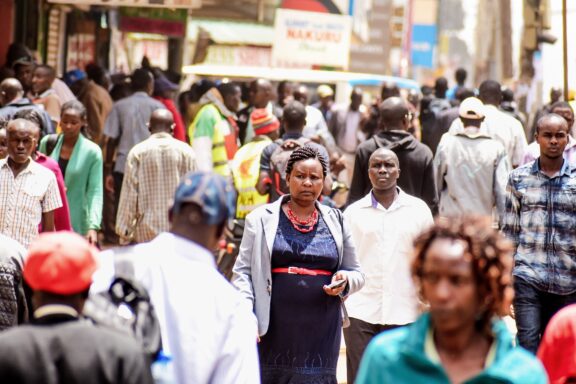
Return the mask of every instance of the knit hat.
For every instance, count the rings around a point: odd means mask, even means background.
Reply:
[[[277,118],[270,112],[264,108],[259,109],[254,109],[251,115],[251,121],[254,131],[255,135],[263,135],[274,131],[279,129],[280,124]]]
[[[72,295],[86,291],[92,283],[92,276],[97,267],[95,258],[98,251],[81,236],[73,232],[65,231],[43,233],[30,245],[27,258],[23,270],[24,279],[34,291],[42,291],[62,295]]]
[[[194,203],[202,208],[205,223],[211,225],[217,225],[234,216],[236,207],[236,194],[235,190],[229,181],[223,176],[210,172],[191,172],[186,174],[176,189],[172,211],[174,214],[178,214],[181,208],[184,203]]]

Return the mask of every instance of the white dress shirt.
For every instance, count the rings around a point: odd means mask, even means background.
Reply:
[[[347,299],[346,306],[349,316],[372,324],[391,325],[401,325],[414,322],[418,314],[418,301],[410,270],[413,251],[413,239],[433,223],[432,213],[424,201],[407,194],[398,188],[398,195],[388,210],[375,201],[371,192],[363,198],[349,206],[344,213],[344,217],[350,227],[361,267],[365,274],[365,287]]]
[[[128,252],[133,261],[135,278],[147,288],[160,323],[163,347],[164,352],[173,358],[177,382],[181,384],[192,383],[196,384],[209,383],[221,384],[234,383],[260,383],[256,341],[257,331],[255,318],[240,295],[217,270],[213,255],[206,249],[184,238],[164,232],[150,242],[137,245],[128,250],[124,249],[116,252]],[[99,269],[94,275],[93,292],[107,290],[114,276],[114,251],[107,251],[100,254]]]

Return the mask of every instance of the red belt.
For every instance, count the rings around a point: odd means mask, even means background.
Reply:
[[[330,276],[333,274],[331,271],[323,270],[319,270],[309,269],[297,267],[289,267],[287,268],[276,268],[272,269],[272,273],[286,273],[290,274],[309,275],[315,276],[316,275],[323,275]]]

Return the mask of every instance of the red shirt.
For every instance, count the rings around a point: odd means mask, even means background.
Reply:
[[[154,98],[162,103],[166,108],[168,110],[172,113],[174,120],[175,125],[173,133],[173,137],[179,140],[187,143],[186,136],[186,131],[183,120],[180,114],[173,101],[174,100],[159,97],[155,96]]]
[[[54,211],[54,218],[55,230],[59,231],[63,230],[72,231],[68,205],[64,180],[61,171],[57,162],[49,157],[39,152],[36,152],[36,157],[35,161],[39,164],[53,172],[56,178],[57,184],[62,202],[62,207],[58,208]]]
[[[555,314],[548,324],[542,339],[537,355],[543,364],[549,376],[550,383],[555,384],[565,383],[569,378],[576,378],[576,303],[564,308]]]

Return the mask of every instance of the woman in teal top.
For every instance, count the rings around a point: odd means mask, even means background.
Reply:
[[[547,384],[546,373],[537,358],[520,347],[514,347],[513,339],[500,317],[510,305],[513,295],[511,285],[512,249],[510,244],[491,228],[489,220],[478,218],[437,220],[435,225],[416,240],[415,247],[416,255],[412,267],[414,279],[419,287],[422,298],[429,306],[429,313],[423,315],[412,325],[380,334],[369,345],[364,354],[356,382],[357,384],[404,383],[496,383]]]
[[[58,137],[55,147],[50,154],[46,152],[48,136],[44,137],[40,144],[40,151],[48,155],[57,161],[64,176],[67,197],[69,205],[72,226],[74,231],[86,237],[90,243],[95,244],[97,240],[97,232],[100,228],[102,214],[103,196],[103,161],[100,147],[83,136],[81,132],[87,123],[86,109],[79,101],[73,100],[64,104],[61,109],[60,126],[63,132]]]

